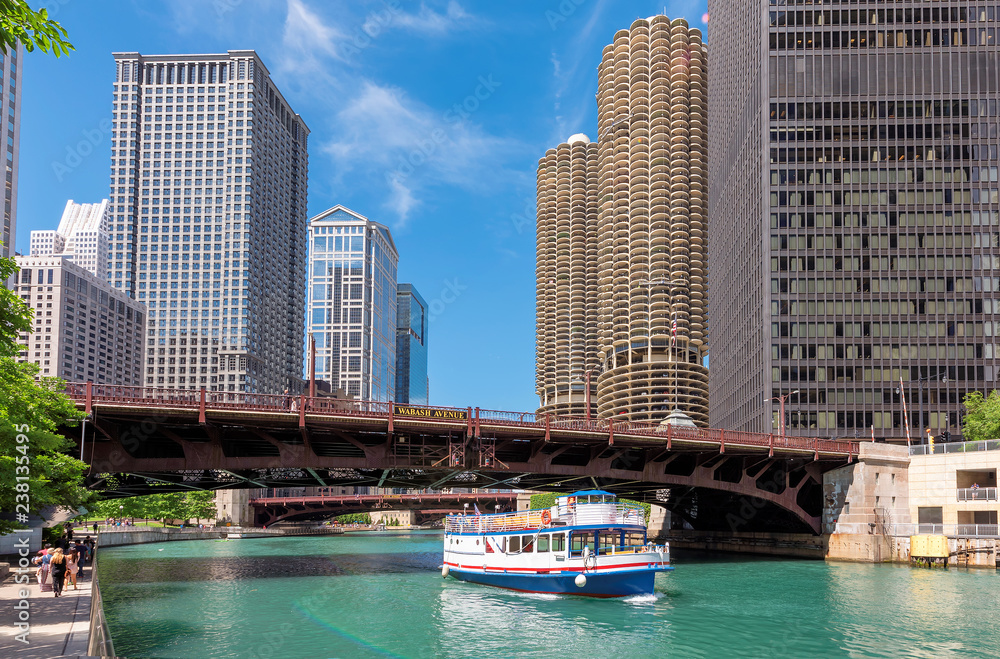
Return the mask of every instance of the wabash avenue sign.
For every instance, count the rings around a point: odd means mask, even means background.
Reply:
[[[464,410],[456,410],[438,409],[419,407],[394,405],[394,416],[431,419],[464,420],[468,420],[468,412]]]

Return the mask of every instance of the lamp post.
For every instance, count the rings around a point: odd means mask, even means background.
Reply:
[[[785,438],[785,414],[784,410],[785,400],[794,395],[798,394],[800,390],[795,390],[786,394],[769,398],[768,401],[778,401],[780,408],[780,415],[779,424],[781,437]]]

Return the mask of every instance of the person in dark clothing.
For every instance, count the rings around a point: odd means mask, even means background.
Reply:
[[[67,560],[61,548],[56,549],[50,562],[50,566],[54,596],[57,597],[61,596],[64,581],[67,571]]]
[[[98,525],[96,521],[93,525],[93,531],[95,535],[98,533]]]

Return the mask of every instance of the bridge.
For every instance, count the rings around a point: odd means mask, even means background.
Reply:
[[[822,473],[857,459],[858,442],[670,426],[603,419],[592,420],[470,408],[400,406],[387,402],[347,401],[329,398],[111,386],[88,383],[67,385],[67,394],[91,417],[84,430],[67,430],[67,435],[83,445],[81,454],[91,466],[89,486],[112,497],[157,492],[236,487],[369,486],[414,489],[471,488],[509,488],[564,492],[596,486],[638,500],[659,503],[697,530],[724,527],[725,515],[736,514],[751,501],[768,506],[768,515],[757,515],[763,530],[819,532],[822,509]]]
[[[346,514],[383,510],[413,510],[428,516],[435,515],[440,516],[474,510],[477,505],[482,512],[511,511],[516,509],[517,494],[512,492],[480,492],[451,494],[439,493],[313,496],[252,498],[249,503],[254,509],[254,524],[269,526],[279,521],[298,521],[323,519]]]

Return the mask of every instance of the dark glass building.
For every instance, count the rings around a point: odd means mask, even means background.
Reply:
[[[903,440],[908,429],[917,442],[927,431],[959,437],[963,394],[996,387],[995,335],[1000,327],[1000,217],[997,14],[997,6],[947,0],[882,2],[782,0],[709,0],[711,72],[709,80],[709,267],[711,336],[710,424],[719,428],[780,432],[779,403],[770,399],[789,394],[785,402],[787,434]]]
[[[429,383],[427,375],[427,333],[428,327],[427,304],[412,284],[398,284],[397,289],[396,375],[395,402],[402,403],[424,405],[429,404]]]

